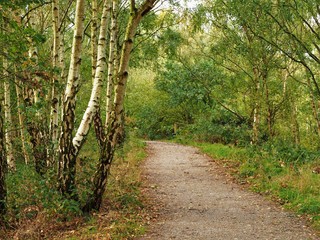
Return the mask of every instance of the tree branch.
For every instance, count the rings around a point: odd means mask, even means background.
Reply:
[[[21,21],[23,21],[25,17],[26,17],[33,11],[34,11],[39,8],[43,7],[45,5],[50,4],[53,2],[51,1],[47,2],[45,2],[32,8],[26,12],[22,17],[21,15]]]

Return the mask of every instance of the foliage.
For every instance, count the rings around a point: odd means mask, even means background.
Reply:
[[[240,123],[235,117],[228,112],[218,109],[210,112],[212,113],[209,115],[198,116],[194,123],[188,127],[188,130],[196,141],[201,141],[213,143],[233,144],[242,146],[247,145],[250,140],[250,131],[249,126],[245,123]]]
[[[7,178],[8,194],[8,215],[10,220],[20,220],[25,218],[30,219],[35,218],[39,212],[46,213],[48,218],[55,216],[61,216],[63,221],[64,218],[71,218],[72,216],[76,216],[80,214],[79,204],[75,202],[64,199],[54,187],[55,182],[43,178],[34,171],[34,167],[21,164],[17,165],[17,171],[9,174]],[[48,179],[50,179],[49,175]]]
[[[56,236],[63,236],[63,239],[73,239],[81,236],[81,239],[90,239],[109,235],[113,238],[118,239],[123,239],[144,233],[143,220],[144,216],[142,200],[140,192],[140,172],[139,168],[141,161],[147,156],[144,150],[145,144],[141,141],[132,136],[124,145],[123,149],[118,149],[112,174],[108,186],[108,196],[105,201],[102,211],[89,217],[83,216],[78,202],[72,200],[68,200],[62,197],[55,187],[56,182],[52,173],[48,173],[45,177],[36,173],[34,167],[25,165],[21,163],[17,165],[17,172],[9,174],[7,178],[8,192],[8,206],[7,223],[17,230],[9,231],[4,229],[0,229],[2,236],[10,236],[15,235],[31,239],[41,237],[46,237],[54,240]],[[82,186],[80,189],[84,192],[89,189],[90,185],[80,181],[86,181],[95,168],[87,169],[94,165],[95,160],[87,158],[86,156],[93,156],[96,151],[92,148],[88,148],[85,154],[81,156],[83,165],[79,174],[79,182]],[[69,226],[77,230],[71,234],[69,230]],[[25,221],[30,224],[24,225]]]
[[[132,76],[128,84],[128,92],[126,96],[126,106],[127,124],[130,128],[135,130],[138,136],[153,139],[157,139],[167,137],[172,137],[173,131],[173,125],[179,118],[179,108],[168,108],[171,104],[167,96],[155,89],[153,81],[154,75],[153,71],[146,71],[142,72],[138,69],[132,71]]]
[[[313,0],[297,1],[276,1],[254,0],[243,1],[225,0],[202,0],[197,8],[186,11],[179,6],[178,1],[169,1],[172,5],[160,12],[156,11],[144,17],[135,35],[131,66],[133,74],[129,80],[125,106],[126,132],[133,131],[140,137],[152,139],[173,138],[182,141],[186,138],[202,142],[219,143],[245,147],[241,149],[219,145],[201,145],[205,150],[223,159],[225,164],[236,170],[239,181],[250,182],[253,189],[262,192],[270,192],[284,204],[300,213],[310,214],[315,224],[319,224],[318,174],[310,174],[311,170],[319,164],[320,129],[319,46],[319,16],[317,2]],[[50,103],[53,85],[61,96],[65,87],[65,76],[60,75],[69,67],[75,16],[73,1],[58,1],[61,11],[59,28],[65,63],[64,67],[52,66],[52,51],[53,39],[51,1],[33,0],[1,0],[0,5],[0,83],[9,82],[11,87],[13,122],[15,155],[22,147],[20,128],[33,129],[36,136],[46,136],[37,142],[34,136],[26,136],[26,141],[34,143],[33,152],[37,160],[47,161],[35,153],[39,149],[46,157],[48,146],[57,143],[49,141]],[[79,201],[67,200],[56,191],[56,164],[40,177],[34,170],[33,162],[24,165],[18,157],[17,172],[8,174],[8,219],[10,224],[49,218],[53,216],[62,222],[80,217],[79,205],[91,194],[91,179],[96,167],[99,156],[99,144],[95,144],[94,135],[90,132],[87,145],[83,145],[83,150],[77,160]],[[125,180],[136,166],[123,158],[130,150],[126,146],[117,150],[119,176],[111,177],[109,201],[112,211],[120,211],[129,218],[129,226],[122,228],[123,220],[117,213],[111,220],[116,238],[122,238],[143,230],[140,224],[140,216],[133,217],[135,210],[143,208],[139,194],[139,180]],[[90,47],[85,47],[82,59],[80,86],[77,91],[77,109],[75,113],[75,126],[78,126],[90,97],[88,93],[92,87]],[[118,55],[124,43],[126,25],[130,15],[127,1],[118,13],[118,35],[116,42]],[[86,226],[88,237],[97,233],[100,222],[101,215],[98,220],[93,217]],[[89,36],[91,12],[87,11],[83,43],[89,46],[93,41]],[[17,104],[18,97],[14,90],[15,84],[22,93],[21,102]],[[38,91],[40,102],[34,103],[32,99]],[[31,49],[36,47],[38,56],[30,56]],[[18,109],[22,111],[22,123],[18,123]],[[105,103],[104,94],[99,99],[101,106]],[[234,161],[227,161],[229,157],[239,159]],[[101,108],[101,114],[105,117],[105,109]],[[4,89],[0,88],[1,99]],[[136,1],[139,7],[143,1]],[[51,83],[57,77],[58,83]],[[125,68],[123,76],[128,76]],[[9,65],[4,69],[6,60]]]

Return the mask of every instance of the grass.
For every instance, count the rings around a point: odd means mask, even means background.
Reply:
[[[45,181],[35,173],[33,167],[22,164],[17,164],[17,174],[8,175],[8,212],[7,217],[9,225],[7,229],[0,229],[0,235],[5,239],[11,239],[15,237],[19,239],[63,239],[67,240],[84,239],[132,239],[136,236],[142,235],[145,231],[145,217],[148,213],[144,207],[141,193],[140,164],[146,156],[144,141],[132,138],[117,150],[115,159],[111,169],[111,175],[108,182],[108,187],[101,210],[89,216],[82,215],[80,208],[76,202],[64,200],[55,189],[55,179],[49,175]],[[316,230],[320,231],[320,174],[313,173],[313,169],[320,165],[319,156],[313,157],[307,154],[302,158],[300,153],[293,152],[287,159],[286,154],[290,149],[281,152],[281,157],[265,149],[241,148],[219,144],[198,143],[181,139],[175,139],[176,142],[195,146],[210,156],[227,169],[236,181],[247,184],[250,189],[263,194],[277,201],[287,208],[307,218]],[[90,178],[94,170],[96,155],[98,150],[96,146],[88,144],[81,155],[78,178],[79,188],[84,195],[80,197],[85,199]]]
[[[111,176],[109,180],[105,199],[101,211],[92,215],[74,232],[70,233],[66,232],[63,238],[67,240],[78,239],[131,239],[144,233],[144,209],[141,198],[140,192],[140,188],[141,181],[140,176],[141,172],[139,167],[141,162],[145,159],[146,155],[144,147],[146,145],[140,140],[136,139],[132,139],[124,145],[122,149],[118,149],[115,159],[111,169]]]
[[[17,172],[8,176],[7,182],[8,188],[8,209],[7,220],[8,224],[7,228],[0,228],[0,239],[64,239],[68,240],[77,239],[131,239],[135,236],[143,234],[145,230],[144,225],[144,217],[145,215],[140,192],[140,164],[146,156],[145,145],[142,141],[134,138],[130,138],[123,147],[118,149],[112,167],[107,189],[103,203],[100,211],[87,216],[83,215],[77,202],[63,199],[56,190],[54,178],[50,179],[50,177],[42,178],[34,172],[34,167],[26,165],[22,163],[17,165]],[[84,163],[80,163],[78,177],[79,188],[83,194],[79,197],[85,199],[90,178],[94,169],[97,150],[95,146],[88,146],[80,157]]]
[[[254,148],[250,147],[244,148],[238,148],[234,146],[228,146],[220,144],[200,143],[179,138],[174,141],[179,143],[196,146],[203,152],[215,159],[217,163],[223,165],[236,181],[247,184],[252,191],[258,192],[278,202],[298,215],[306,218],[314,228],[314,229],[320,233],[320,175],[312,170],[320,165],[320,156],[314,153],[309,153],[305,151],[291,149],[287,147],[283,150],[259,148]]]

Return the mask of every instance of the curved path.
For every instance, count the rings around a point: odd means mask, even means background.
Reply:
[[[256,240],[260,239],[267,240],[296,240],[319,239],[297,218],[293,215],[280,209],[277,205],[256,194],[245,191],[228,179],[221,170],[211,159],[198,152],[195,148],[168,143],[158,142],[148,142],[149,156],[144,167],[147,195],[152,206],[153,214],[150,221],[150,228],[146,235],[139,238],[144,239],[165,240],[170,239],[185,240],[189,239],[196,240]],[[155,214],[159,215],[156,220],[152,220]]]

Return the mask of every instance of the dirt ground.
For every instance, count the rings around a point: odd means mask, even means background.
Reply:
[[[146,194],[154,214],[150,214],[150,224],[147,233],[138,240],[148,239],[163,240],[170,239],[185,240],[189,239],[196,240],[256,240],[260,239],[267,240],[296,240],[319,239],[305,224],[302,220],[283,210],[276,204],[255,193],[250,193],[231,181],[219,166],[206,156],[202,154],[195,148],[168,143],[158,142],[148,142],[149,156],[144,166],[144,176],[146,180]]]

